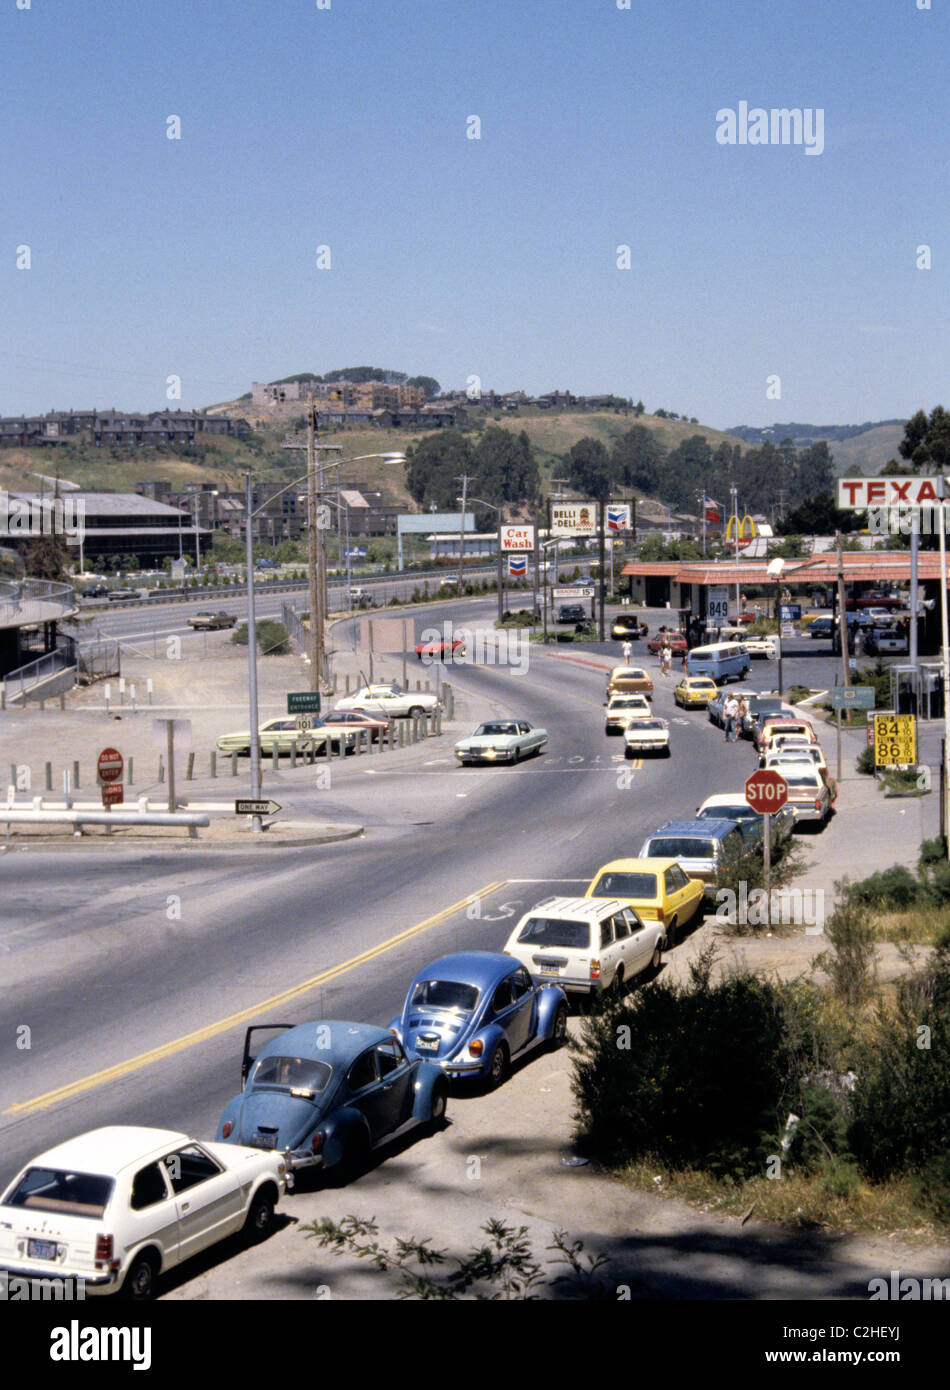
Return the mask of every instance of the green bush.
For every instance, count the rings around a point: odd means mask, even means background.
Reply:
[[[903,865],[895,865],[885,870],[879,871],[860,881],[850,885],[847,892],[855,902],[867,905],[877,905],[905,909],[920,901],[925,892],[923,884]]]
[[[290,637],[285,627],[279,622],[269,619],[262,619],[256,623],[257,646],[262,655],[286,655],[290,650]],[[248,625],[244,623],[237,627],[232,635],[232,645],[248,646]]]
[[[828,975],[833,992],[850,1008],[858,1008],[869,998],[873,988],[876,950],[876,933],[868,906],[852,889],[848,887],[825,926],[825,932],[833,949],[821,953],[815,960],[815,965]]]
[[[874,748],[869,746],[861,750],[856,760],[856,769],[858,773],[868,775],[874,775],[876,769]]]

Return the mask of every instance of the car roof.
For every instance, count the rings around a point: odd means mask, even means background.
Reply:
[[[116,1174],[131,1165],[165,1153],[169,1150],[191,1141],[190,1137],[182,1132],[146,1127],[118,1125],[102,1127],[67,1140],[32,1159],[32,1166],[45,1166]]]
[[[541,901],[528,911],[525,916],[541,913],[549,917],[568,918],[578,918],[595,920],[609,912],[621,910],[625,905],[622,901],[613,898],[553,897]]]
[[[473,985],[483,990],[512,972],[521,965],[514,957],[495,952],[473,950],[454,953],[433,960],[417,972],[412,983],[435,978]]]
[[[659,836],[682,835],[693,835],[704,838],[723,838],[736,829],[735,820],[712,818],[706,819],[692,818],[686,820],[670,821],[662,825],[645,838],[648,841]]]
[[[592,882],[605,872],[640,872],[659,873],[679,863],[675,858],[665,857],[646,857],[640,858],[628,857],[610,861],[601,866],[593,877]]]
[[[389,1039],[391,1035],[387,1030],[377,1026],[338,1020],[321,1020],[305,1023],[284,1031],[268,1041],[258,1052],[257,1057],[297,1055],[324,1062],[332,1067],[346,1065],[360,1052],[376,1043]],[[317,1030],[328,1030],[329,1046],[318,1045]],[[319,1041],[323,1043],[325,1036],[321,1031]]]
[[[745,793],[744,789],[731,793],[715,794],[708,797],[701,803],[703,807],[720,805],[733,804],[746,801]],[[749,810],[753,809],[750,805]]]

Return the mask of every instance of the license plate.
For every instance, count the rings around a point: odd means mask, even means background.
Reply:
[[[539,974],[543,976],[548,975],[558,976],[561,971],[561,965],[542,964],[539,970]]]
[[[252,1146],[264,1149],[275,1149],[277,1138],[276,1134],[265,1134],[255,1133],[251,1141]]]
[[[437,1051],[439,1046],[439,1040],[430,1040],[419,1038],[416,1041],[416,1047],[420,1050]]]
[[[29,1258],[48,1260],[56,1259],[58,1248],[57,1243],[48,1241],[29,1239],[27,1245],[27,1253]]]

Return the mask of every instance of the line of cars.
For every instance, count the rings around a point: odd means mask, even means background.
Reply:
[[[632,759],[648,752],[670,756],[669,721],[654,713],[651,704],[654,692],[654,683],[644,667],[631,665],[618,665],[609,673],[604,700],[606,734],[622,734],[625,758]]]

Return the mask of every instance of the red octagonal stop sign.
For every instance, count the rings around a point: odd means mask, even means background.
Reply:
[[[770,813],[779,811],[788,802],[789,788],[786,779],[778,772],[772,769],[760,769],[752,774],[745,782],[746,802],[760,813]]]
[[[122,755],[113,748],[106,748],[100,753],[97,763],[97,773],[101,782],[107,784],[120,780],[123,774],[124,762]]]

